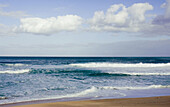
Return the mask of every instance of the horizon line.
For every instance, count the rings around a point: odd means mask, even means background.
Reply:
[[[0,57],[170,57],[170,55],[119,55],[121,56],[117,55],[0,55]]]

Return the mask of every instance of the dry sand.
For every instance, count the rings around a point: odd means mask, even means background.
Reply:
[[[52,103],[48,103],[34,104],[28,105],[14,106],[17,107],[170,107],[170,96],[161,96],[159,97],[155,97],[139,98],[131,98],[115,99],[111,99],[95,100],[78,101],[59,102]]]

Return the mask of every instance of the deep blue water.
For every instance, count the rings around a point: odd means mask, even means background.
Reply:
[[[48,99],[73,98],[73,99],[77,97],[82,98],[117,98],[128,97],[132,96],[135,97],[167,95],[170,95],[170,57],[0,57],[0,104],[16,102],[33,100]]]

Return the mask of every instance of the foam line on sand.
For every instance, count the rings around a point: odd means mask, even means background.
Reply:
[[[158,97],[154,97],[138,98],[130,98],[114,99],[110,99],[94,100],[77,101],[56,102],[52,103],[47,103],[33,104],[14,106],[17,107],[170,107],[170,96],[160,96]]]

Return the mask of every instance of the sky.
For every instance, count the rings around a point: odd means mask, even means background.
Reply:
[[[0,0],[0,56],[170,56],[170,0]]]

